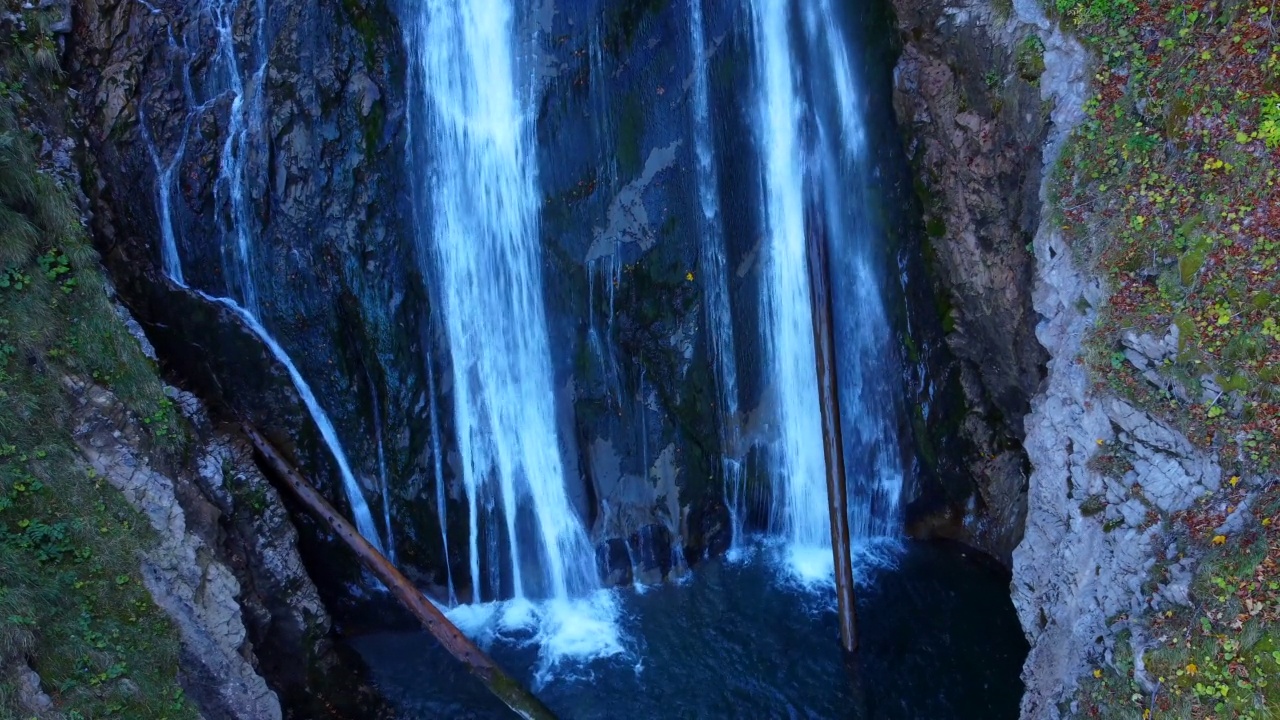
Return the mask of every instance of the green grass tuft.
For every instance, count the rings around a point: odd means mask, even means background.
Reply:
[[[0,717],[21,717],[11,667],[24,662],[36,670],[63,718],[188,718],[196,716],[177,683],[179,645],[175,628],[153,602],[141,579],[140,561],[153,539],[148,523],[111,486],[88,470],[70,436],[71,403],[60,382],[68,375],[91,379],[110,388],[137,415],[145,419],[158,453],[179,453],[185,438],[152,363],[128,333],[107,296],[105,280],[68,189],[40,167],[32,114],[54,112],[59,73],[43,10],[22,10],[28,31],[12,34],[0,49],[0,251]]]

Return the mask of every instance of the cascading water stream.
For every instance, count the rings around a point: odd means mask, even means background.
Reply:
[[[539,621],[545,657],[618,652],[613,607],[591,602],[600,588],[594,550],[568,496],[556,420],[552,370],[540,265],[539,202],[533,141],[534,71],[518,58],[513,0],[430,0],[405,7],[406,42],[412,63],[410,137],[418,231],[418,255],[424,277],[431,278],[451,357],[454,423],[469,514],[470,577],[473,600],[510,598],[503,623],[509,628]],[[538,608],[529,599],[549,600]]]
[[[871,221],[872,210],[868,203],[874,181],[867,153],[863,120],[865,109],[850,67],[851,57],[830,0],[818,0],[804,5],[803,17],[810,65],[823,70],[808,74],[808,91],[815,109],[818,168],[822,190],[817,193],[829,236],[845,240],[828,248],[833,275],[847,279],[835,287],[835,298],[840,310],[835,329],[837,346],[842,349],[841,395],[845,408],[844,433],[846,468],[852,488],[850,507],[850,532],[856,543],[895,538],[901,535],[901,501],[906,475],[897,430],[901,399],[895,381],[900,376],[895,339],[885,309],[881,289],[885,280],[873,268],[870,258],[882,239]]]
[[[771,531],[787,540],[794,553],[813,553],[819,563],[830,542],[815,369],[809,289],[806,273],[804,209],[804,176],[798,132],[802,110],[795,82],[788,32],[788,4],[780,0],[750,0],[757,79],[757,140],[762,155],[763,225],[767,251],[762,281],[761,318],[767,393],[776,413],[775,439],[769,455],[773,495]]]
[[[381,552],[381,540],[365,499],[333,425],[301,372],[259,319],[252,261],[253,234],[250,203],[245,191],[246,164],[250,154],[251,132],[261,125],[262,104],[261,85],[267,66],[264,26],[265,6],[258,0],[254,50],[260,63],[248,80],[242,79],[232,26],[239,0],[207,0],[198,10],[212,25],[216,36],[215,67],[210,70],[208,97],[199,99],[191,81],[190,64],[194,59],[184,50],[192,44],[185,40],[181,51],[171,33],[170,52],[187,57],[180,70],[188,107],[179,148],[166,164],[144,122],[143,136],[157,171],[157,207],[160,224],[162,266],[167,276],[176,284],[229,308],[258,336],[288,372],[302,402],[306,406],[337,465],[358,531]],[[228,280],[228,292],[237,297],[216,297],[186,284],[171,212],[172,173],[184,157],[188,132],[199,111],[225,93],[232,95],[228,132],[220,163],[221,171],[214,189],[216,203],[230,207],[227,220],[219,213],[218,229],[223,249],[223,274]],[[246,109],[244,98],[247,91],[254,95]],[[198,33],[201,23],[192,23]]]
[[[730,514],[731,534],[731,553],[738,549],[741,541],[744,510],[742,497],[744,478],[740,444],[739,395],[726,254],[720,215],[719,184],[715,165],[714,144],[710,116],[708,56],[704,36],[702,0],[690,0],[690,39],[694,61],[692,98],[696,179],[702,219],[701,259],[711,351],[716,369],[717,396],[720,407],[720,434],[726,505]]]
[[[768,450],[773,496],[771,533],[787,542],[790,571],[803,580],[825,580],[831,576],[830,527],[825,487],[805,246],[806,220],[823,223],[831,244],[828,254],[837,300],[836,334],[850,507],[852,540],[858,545],[899,534],[898,504],[903,480],[902,461],[897,447],[895,397],[889,386],[896,375],[892,338],[880,297],[880,283],[866,257],[872,233],[863,200],[870,182],[862,154],[861,110],[839,21],[826,0],[801,4],[802,27],[793,28],[794,5],[786,0],[749,0],[756,89],[756,136],[761,158],[762,221],[767,253],[762,281],[761,322],[766,395],[776,417]]]
[[[394,565],[396,561],[396,556],[391,507],[391,498],[385,453],[381,407],[378,397],[377,389],[366,369],[366,377],[371,394],[371,401],[377,454],[379,483],[383,506],[383,521],[385,534],[386,557]]]

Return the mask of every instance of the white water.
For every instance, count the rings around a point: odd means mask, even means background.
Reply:
[[[715,162],[714,140],[710,117],[708,56],[704,33],[702,0],[690,0],[690,38],[694,62],[692,100],[696,162],[695,166],[700,209],[702,214],[701,264],[712,358],[715,364],[725,495],[731,526],[731,554],[739,547],[742,541],[744,476],[740,445],[738,380],[726,253],[720,214],[719,183]]]
[[[240,68],[240,59],[236,48],[234,22],[239,0],[210,0],[205,6],[213,19],[218,36],[218,60],[225,69],[225,77],[232,100],[228,121],[227,135],[222,152],[219,176],[214,186],[215,200],[219,207],[226,206],[230,212],[215,214],[222,237],[223,269],[229,295],[237,298],[239,305],[249,310],[255,318],[260,314],[256,285],[253,275],[253,231],[250,202],[247,196],[247,162],[254,139],[264,128],[262,83],[267,65],[264,25],[266,15],[265,0],[257,0],[255,34],[255,47],[260,63],[246,83]]]
[[[829,249],[832,276],[842,278],[832,283],[837,305],[836,344],[840,352],[846,470],[850,485],[850,535],[857,542],[880,544],[880,540],[901,536],[901,504],[906,475],[897,430],[900,397],[894,385],[900,375],[896,347],[880,290],[884,282],[868,260],[883,242],[868,219],[871,213],[866,199],[876,181],[869,166],[863,122],[864,107],[851,68],[851,58],[829,0],[818,0],[805,5],[804,22],[811,64],[823,69],[811,77],[810,92],[816,87],[835,92],[823,96],[834,120],[828,122],[822,112],[816,125],[824,217],[831,239],[843,238]],[[839,128],[838,135],[827,130],[829,124]]]
[[[899,501],[903,480],[902,462],[897,447],[895,404],[891,386],[896,371],[890,331],[879,294],[879,281],[864,255],[874,243],[863,199],[872,180],[860,159],[864,153],[861,111],[846,44],[828,0],[802,3],[802,28],[792,27],[792,4],[786,0],[749,0],[756,88],[756,136],[761,158],[761,190],[764,201],[763,226],[767,252],[762,282],[761,323],[767,400],[775,410],[768,455],[774,491],[770,532],[786,542],[789,571],[803,581],[826,581],[832,574],[832,563],[805,246],[806,206],[819,208],[811,217],[823,223],[829,243],[831,283],[837,299],[835,337],[842,403],[852,542],[875,545],[900,533]]]
[[[310,412],[325,443],[337,463],[350,504],[357,529],[362,536],[382,553],[383,547],[371,514],[333,426],[305,379],[285,351],[253,314],[230,298],[212,296],[197,290],[195,291],[208,300],[222,304],[234,312],[262,341],[288,372],[301,399]]]
[[[566,492],[566,474],[556,428],[552,372],[540,267],[539,201],[533,133],[534,71],[518,57],[513,0],[427,0],[405,11],[406,40],[413,70],[410,97],[419,104],[411,118],[411,154],[415,159],[419,260],[436,296],[451,355],[454,425],[469,513],[470,578],[474,600],[506,596],[496,631],[517,632],[534,626],[546,667],[563,657],[619,653],[615,604],[600,590],[593,548]]]
[[[239,57],[234,43],[233,22],[239,0],[209,0],[198,10],[212,25],[216,43],[215,62],[218,67],[208,72],[209,97],[197,98],[190,75],[191,58],[186,49],[192,45],[185,37],[182,50],[170,34],[170,52],[188,56],[188,61],[179,69],[186,99],[190,108],[184,122],[182,140],[173,158],[166,164],[144,122],[143,136],[157,170],[157,192],[161,239],[162,269],[175,284],[187,288],[171,213],[172,174],[183,158],[188,132],[197,114],[222,93],[232,93],[231,115],[220,164],[221,172],[214,190],[217,203],[230,205],[229,222],[222,220],[223,213],[216,213],[223,250],[223,274],[228,278],[228,291],[240,297],[215,297],[195,288],[190,289],[233,310],[264,343],[285,368],[337,465],[358,531],[381,552],[382,544],[366,502],[331,421],[293,361],[258,319],[251,250],[253,241],[250,205],[244,187],[251,132],[261,128],[262,101],[260,87],[267,66],[264,30],[265,5],[258,1],[255,31],[255,50],[260,63],[247,82],[254,98],[245,106],[246,83],[240,74]],[[197,22],[192,25],[198,33],[203,24]],[[196,38],[196,47],[209,38]]]

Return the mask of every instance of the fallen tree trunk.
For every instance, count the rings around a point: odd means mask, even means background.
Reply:
[[[246,424],[242,427],[253,444],[277,476],[281,484],[352,549],[363,564],[389,588],[392,593],[453,656],[467,665],[471,673],[480,679],[490,691],[518,715],[529,720],[555,720],[554,714],[530,692],[509,676],[465,635],[376,549],[308,482],[283,457],[256,429]]]
[[[832,299],[829,291],[825,235],[821,219],[816,212],[811,212],[806,237],[815,358],[822,426],[822,436],[825,459],[834,569],[842,644],[847,653],[855,652],[857,645],[855,595],[851,560],[838,380],[832,326]]]

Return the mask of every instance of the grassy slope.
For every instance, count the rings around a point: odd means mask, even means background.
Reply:
[[[1134,659],[1122,653],[1087,679],[1079,695],[1079,715],[1090,717],[1280,718],[1280,490],[1275,476],[1280,464],[1280,189],[1276,185],[1280,144],[1280,10],[1272,0],[1146,0],[1057,0],[1057,10],[1099,56],[1088,119],[1067,148],[1055,178],[1060,223],[1074,236],[1079,258],[1105,276],[1113,293],[1090,343],[1088,361],[1100,391],[1119,393],[1176,426],[1201,447],[1218,447],[1228,481],[1220,492],[1178,517],[1164,519],[1181,555],[1203,557],[1192,586],[1193,608],[1164,610],[1138,619],[1160,646],[1145,656],[1146,673],[1159,685],[1153,694],[1133,681]],[[1186,403],[1144,382],[1120,352],[1120,337],[1127,329],[1162,337],[1173,324],[1180,330],[1179,355],[1161,371],[1195,389]],[[1225,512],[1252,497],[1240,533],[1216,535]],[[1202,376],[1211,375],[1223,394],[1202,399],[1198,387]],[[1102,457],[1118,473],[1128,468],[1124,456]]]
[[[70,405],[59,378],[71,373],[109,386],[148,424],[159,445],[178,450],[182,437],[155,371],[108,302],[103,277],[68,191],[40,168],[34,150],[41,142],[29,120],[49,121],[60,106],[57,61],[52,38],[42,30],[48,18],[4,0],[10,12],[19,12],[28,28],[0,38],[0,666],[24,658],[42,677],[44,687],[66,718],[181,718],[195,716],[177,684],[178,643],[175,629],[153,603],[138,574],[140,555],[150,541],[148,524],[113,488],[86,470],[69,435]],[[18,717],[13,674],[0,671],[0,717]]]

